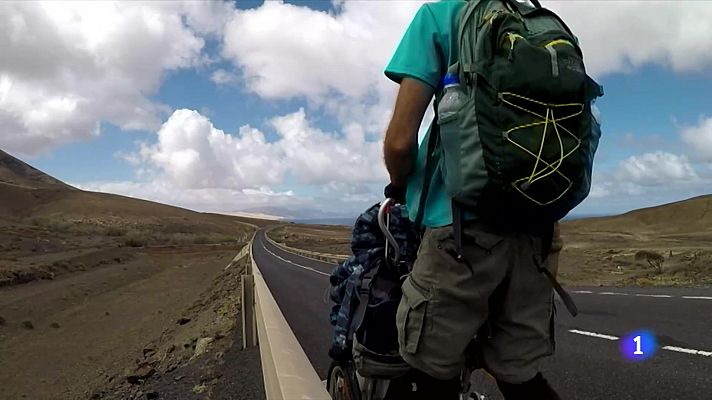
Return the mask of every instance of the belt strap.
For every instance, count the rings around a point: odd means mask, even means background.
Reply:
[[[549,270],[545,268],[541,268],[541,272],[545,274],[550,281],[555,290],[559,295],[570,314],[574,317],[578,314],[578,309],[570,295],[566,292],[553,275]]]
[[[462,255],[462,245],[463,223],[463,216],[461,207],[453,200],[451,204],[452,209],[453,227],[453,234],[456,247],[458,254]]]
[[[551,272],[541,264],[539,260],[536,255],[532,257],[534,261],[539,270],[539,272],[545,274],[551,283],[554,289],[559,295],[570,314],[574,317],[578,314],[578,310],[572,298],[558,282]]]

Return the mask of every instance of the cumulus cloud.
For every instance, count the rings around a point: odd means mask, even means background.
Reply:
[[[367,94],[375,84],[381,82],[382,71],[405,28],[422,2],[415,1],[361,2],[343,2],[337,15],[277,1],[267,1],[259,8],[235,12],[225,31],[223,55],[243,70],[249,88],[266,98],[281,98],[299,96],[321,97],[333,91],[352,97],[361,97]]]
[[[97,135],[101,121],[110,122],[124,129],[156,130],[170,107],[152,101],[149,97],[157,91],[167,71],[205,64],[206,58],[202,51],[205,44],[204,36],[215,36],[220,34],[232,5],[218,2],[103,2],[5,2],[0,9],[0,124],[0,145],[10,151],[26,154],[35,154],[64,143]]]
[[[589,72],[597,76],[618,72],[629,72],[647,64],[659,64],[677,71],[698,71],[712,67],[712,53],[702,50],[712,48],[712,3],[704,1],[627,1],[603,2],[596,0],[581,0],[579,1],[547,1],[543,3],[562,17],[579,38],[583,48]]]
[[[397,87],[383,76],[383,71],[412,17],[424,1],[357,1],[336,3],[337,13],[329,13],[278,1],[267,1],[259,8],[236,11],[226,27],[222,54],[240,70],[248,89],[267,99],[305,98],[310,105],[323,108],[326,112],[336,117],[342,125],[359,124],[370,137],[380,137],[390,117]]]
[[[644,154],[640,156],[631,156],[620,164],[616,176],[617,180],[621,182],[644,186],[653,186],[663,184],[673,184],[681,182],[697,180],[698,176],[691,164],[686,156],[673,154],[661,151]]]
[[[329,184],[335,182],[347,182],[351,184],[385,182],[386,176],[381,157],[381,142],[368,141],[359,126],[346,127],[344,135],[329,134],[311,125],[303,108],[293,113],[272,118],[268,123],[278,137],[269,143],[262,131],[245,125],[234,136],[214,127],[208,118],[193,110],[181,109],[174,112],[158,131],[158,142],[153,145],[142,145],[140,156],[148,166],[156,169],[180,187],[189,189],[226,188],[238,190],[283,184],[288,180],[307,185]]]
[[[248,88],[265,98],[284,98],[301,96],[318,98],[333,92],[352,97],[362,97],[384,83],[382,71],[414,13],[425,1],[340,2],[334,14],[276,1],[268,1],[259,8],[236,11],[225,29],[223,55],[244,72]],[[696,1],[619,1],[602,7],[600,1],[583,0],[574,2],[548,1],[544,5],[559,13],[579,37],[585,52],[590,72],[598,76],[610,73],[631,71],[646,64],[660,64],[678,71],[697,71],[712,66],[712,54],[701,49],[712,47],[712,3]]]
[[[685,143],[689,145],[692,151],[701,161],[712,162],[712,116],[711,118],[701,119],[697,125],[683,128],[680,133]]]

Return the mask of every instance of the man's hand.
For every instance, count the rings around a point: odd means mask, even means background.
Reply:
[[[385,198],[390,198],[394,200],[400,204],[405,204],[406,186],[397,186],[390,182],[384,189],[384,194]]]
[[[402,78],[393,114],[385,136],[384,145],[384,158],[391,182],[396,187],[405,187],[407,178],[413,168],[417,154],[417,143],[418,131],[425,111],[434,93],[434,89],[429,85],[419,80],[412,78]]]

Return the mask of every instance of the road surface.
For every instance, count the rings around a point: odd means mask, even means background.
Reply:
[[[570,316],[562,305],[558,303],[557,331],[557,354],[546,362],[543,372],[564,399],[625,399],[666,400],[683,399],[712,400],[712,289],[618,288],[571,288],[569,289],[581,313],[575,319]],[[286,252],[265,241],[263,229],[256,236],[253,249],[255,259],[269,287],[284,315],[319,375],[325,379],[330,360],[327,353],[331,337],[331,327],[327,318],[331,306],[326,295],[329,285],[328,276],[334,266]],[[658,349],[654,356],[646,361],[634,363],[625,361],[619,350],[620,338],[638,329],[650,329],[657,337]]]

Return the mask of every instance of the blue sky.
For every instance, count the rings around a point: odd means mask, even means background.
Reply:
[[[59,15],[39,5],[0,4],[0,24],[20,16],[27,25],[0,32],[0,48],[9,46],[9,61],[0,61],[0,105],[13,112],[0,113],[0,147],[58,178],[83,188],[135,196],[205,211],[246,211],[289,216],[351,216],[378,200],[387,176],[381,162],[380,143],[397,87],[380,73],[419,4],[415,2],[352,2],[337,6],[328,1],[254,2],[222,3],[109,4]],[[712,32],[707,21],[712,14],[712,2],[617,3],[607,11],[593,2],[543,2],[561,14],[581,38],[589,68],[606,90],[598,105],[603,115],[603,134],[596,160],[592,196],[576,210],[576,214],[610,214],[709,193],[712,180],[712,58],[699,50],[712,47]],[[16,34],[23,28],[29,33],[33,20],[49,21],[56,51],[48,52],[41,44]],[[664,29],[649,21],[625,19],[626,15],[638,15],[644,5],[649,18],[665,16],[672,25]],[[131,46],[131,32],[146,24],[140,45]],[[32,58],[34,54],[56,57],[51,68]],[[104,27],[96,20],[113,17],[98,39],[95,30]],[[77,16],[83,17],[80,29],[70,22]],[[28,74],[26,65],[41,65]],[[102,60],[121,60],[110,64]]]

